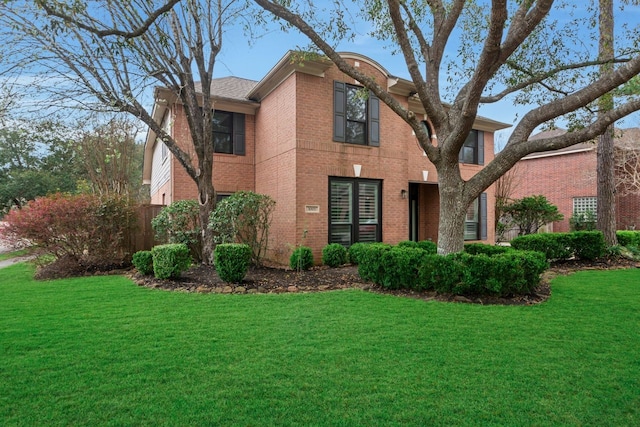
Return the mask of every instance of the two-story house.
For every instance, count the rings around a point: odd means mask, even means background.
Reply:
[[[330,62],[324,59],[297,61],[289,51],[260,82],[231,77],[214,80],[212,90],[215,102],[215,129],[214,186],[222,197],[243,189],[269,195],[277,202],[270,235],[269,254],[276,261],[285,263],[296,244],[310,246],[319,261],[321,249],[328,243],[337,242],[347,246],[355,242],[385,241],[394,244],[403,240],[437,240],[439,206],[437,172],[419,146],[411,128],[389,108],[372,95],[363,94],[360,84],[341,72]],[[196,186],[167,149],[151,131],[147,138],[145,150],[144,180],[151,185],[152,203],[167,204],[180,199],[196,198]],[[463,177],[470,177],[493,158],[494,132],[509,125],[479,117],[460,155]],[[403,104],[418,114],[425,114],[421,104],[411,96],[415,92],[412,82],[391,75],[378,63],[359,54],[343,53],[342,57],[371,75]],[[492,186],[469,209],[465,236],[469,241],[495,241],[494,222],[494,192]],[[173,137],[188,146],[190,139],[182,107],[158,88],[153,117],[172,133]]]

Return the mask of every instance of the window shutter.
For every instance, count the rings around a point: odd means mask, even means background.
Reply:
[[[480,207],[479,205],[480,213],[480,240],[487,240],[487,194],[483,192],[480,196]]]
[[[369,145],[379,147],[380,145],[380,122],[379,124],[380,110],[379,106],[380,102],[379,99],[374,94],[370,92],[369,95],[369,109],[368,107],[369,115]]]
[[[346,98],[345,83],[336,81],[334,83],[334,124],[333,137],[334,141],[345,142],[346,136]]]
[[[484,165],[484,132],[482,131],[477,131],[477,150],[478,165]]]
[[[233,150],[235,155],[246,155],[245,144],[245,114],[235,113],[233,115]]]

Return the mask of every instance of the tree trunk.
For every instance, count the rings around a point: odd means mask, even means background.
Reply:
[[[614,129],[611,125],[599,138],[597,153],[597,227],[604,235],[606,245],[611,246],[617,244],[616,229],[615,200],[615,184],[613,134]],[[600,34],[599,43],[599,56],[601,60],[612,61],[614,56],[613,35],[613,0],[599,0],[599,30]],[[614,103],[612,94],[606,94],[599,99],[599,117],[614,109]],[[601,65],[600,70],[603,74],[611,70],[613,66],[610,61]]]
[[[213,265],[213,253],[214,247],[213,232],[208,225],[211,212],[213,212],[216,206],[216,194],[211,177],[211,173],[204,173],[199,176],[197,182],[199,195],[200,211],[199,209],[202,234],[202,263],[206,265]]]
[[[597,151],[597,175],[598,179],[597,186],[597,229],[603,233],[607,246],[617,245],[616,226],[615,187],[614,158],[613,127],[610,127],[604,134],[600,136]]]
[[[463,201],[463,191],[464,183],[461,179],[457,165],[444,168],[437,168],[443,170],[438,170],[439,192],[439,197],[440,205],[439,209],[438,246],[438,253],[444,255],[463,251],[464,247],[464,228],[466,215],[468,204]]]

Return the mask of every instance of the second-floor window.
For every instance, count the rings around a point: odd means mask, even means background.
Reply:
[[[464,144],[461,149],[459,156],[459,161],[462,163],[482,165],[484,164],[484,132],[476,130],[472,130],[469,134]]]
[[[213,120],[213,129],[214,151],[217,153],[221,153],[241,155],[245,155],[245,118],[244,114],[215,110]]]
[[[371,93],[363,92],[364,88],[336,81],[334,84],[334,124],[333,139],[336,141],[362,145],[379,146],[380,142],[379,109],[379,99]]]

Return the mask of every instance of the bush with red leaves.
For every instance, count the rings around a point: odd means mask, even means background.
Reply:
[[[35,199],[22,208],[10,211],[4,218],[6,224],[2,235],[10,242],[17,243],[23,241],[27,241],[36,246],[45,253],[53,255],[58,259],[74,260],[83,265],[114,263],[120,263],[129,256],[124,248],[125,238],[136,223],[136,214],[128,199],[117,197],[101,197],[89,194],[72,195],[54,194],[49,196]]]

